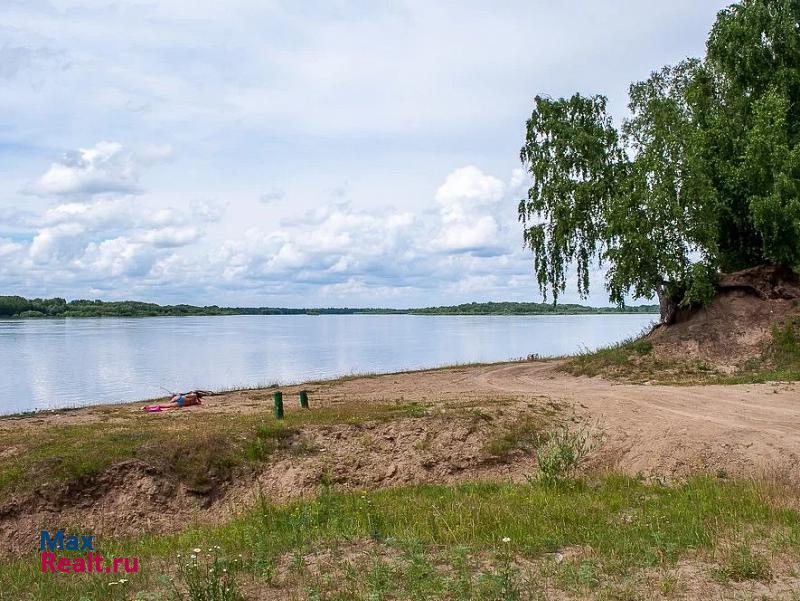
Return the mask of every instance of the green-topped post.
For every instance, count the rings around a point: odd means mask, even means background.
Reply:
[[[304,390],[299,392],[299,397],[301,408],[305,409],[309,409],[308,395],[307,391]]]
[[[284,411],[282,393],[281,391],[274,391],[274,414],[277,419],[284,419]]]

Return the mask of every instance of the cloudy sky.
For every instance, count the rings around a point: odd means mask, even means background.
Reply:
[[[616,118],[624,117],[627,86],[661,65],[702,54],[707,31],[724,2],[688,0],[483,1],[303,2],[172,0],[131,1],[81,0],[4,0],[0,5],[0,294],[276,306],[414,306],[488,300],[540,300],[516,218],[516,206],[527,185],[517,157],[534,94],[606,93]],[[607,305],[599,274],[589,302]],[[578,300],[571,290],[563,301]]]

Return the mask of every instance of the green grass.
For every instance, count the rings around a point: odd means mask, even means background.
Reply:
[[[477,599],[514,598],[497,593],[539,586],[536,578],[528,582],[521,560],[543,561],[549,554],[577,547],[587,548],[587,555],[548,566],[554,583],[566,590],[594,590],[624,582],[647,569],[673,566],[681,557],[711,556],[731,540],[762,544],[772,551],[800,559],[800,515],[774,501],[781,495],[764,483],[723,481],[699,476],[678,487],[648,485],[627,477],[611,475],[598,480],[571,482],[564,485],[475,483],[453,486],[420,485],[362,493],[340,493],[324,489],[316,499],[279,506],[263,501],[256,509],[220,526],[194,527],[173,536],[149,536],[128,540],[96,539],[98,549],[107,556],[140,556],[143,573],[129,576],[128,590],[164,599],[177,565],[176,553],[219,545],[223,555],[236,559],[240,553],[245,567],[239,583],[244,587],[269,587],[276,579],[291,587],[301,585],[311,599],[311,590],[354,594],[330,598],[387,598],[388,591],[406,591],[400,598],[426,598],[411,593],[429,591],[430,598]],[[61,577],[39,573],[36,555],[0,564],[0,599],[109,599],[108,576],[72,575]],[[729,579],[763,579],[768,572],[758,554],[743,554],[720,568]],[[307,554],[328,551],[333,556],[331,580],[309,569]],[[352,544],[366,551],[352,562],[337,550]]]
[[[205,493],[231,477],[235,470],[266,459],[274,452],[308,453],[313,451],[298,437],[301,427],[341,423],[348,424],[425,416],[426,405],[415,401],[320,407],[310,411],[289,411],[281,422],[271,415],[270,399],[262,393],[253,392],[252,399],[265,402],[264,411],[245,415],[204,413],[198,410],[167,416],[130,413],[130,408],[115,408],[103,419],[85,424],[37,426],[36,435],[31,437],[28,430],[3,430],[3,446],[17,449],[12,456],[0,459],[0,502],[14,494],[24,494],[45,483],[50,486],[93,477],[114,464],[127,459],[140,459],[164,470],[197,492]]]
[[[723,564],[715,571],[715,575],[722,581],[733,581],[740,582],[750,580],[767,581],[771,579],[772,573],[768,558],[762,554],[754,551],[747,545],[740,545],[726,553]]]

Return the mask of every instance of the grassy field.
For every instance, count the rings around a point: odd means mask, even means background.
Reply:
[[[40,574],[35,554],[0,565],[0,600],[40,600],[175,599],[186,593],[188,583],[208,592],[221,583],[231,590],[211,596],[194,595],[197,599],[280,598],[317,599],[543,599],[560,592],[608,599],[665,598],[680,596],[685,587],[695,585],[675,568],[687,559],[700,566],[694,577],[718,587],[799,577],[792,570],[800,567],[800,513],[784,505],[786,490],[774,484],[726,481],[701,476],[675,487],[654,485],[615,475],[550,484],[534,480],[526,484],[473,483],[455,486],[414,486],[360,493],[339,493],[323,487],[315,500],[278,506],[263,500],[256,508],[228,523],[212,527],[194,527],[174,536],[148,536],[126,540],[97,540],[97,547],[107,556],[139,556],[141,573],[118,576]],[[280,590],[288,597],[270,597]]]

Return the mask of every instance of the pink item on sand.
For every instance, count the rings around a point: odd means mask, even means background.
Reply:
[[[145,411],[154,412],[159,412],[163,409],[158,405],[153,405],[151,406],[145,406],[144,409]]]

